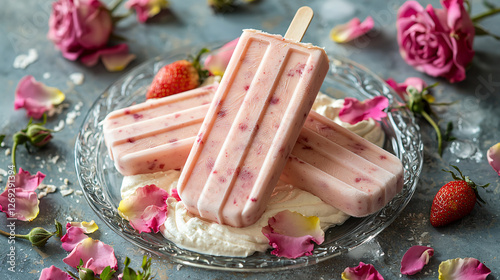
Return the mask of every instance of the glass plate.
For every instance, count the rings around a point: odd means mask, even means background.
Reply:
[[[414,193],[423,162],[423,145],[418,127],[409,111],[403,109],[389,113],[387,118],[381,123],[386,135],[385,149],[395,154],[403,163],[405,170],[403,191],[379,212],[363,218],[350,218],[342,225],[331,228],[325,232],[325,242],[314,249],[312,255],[293,259],[276,257],[268,252],[255,254],[245,258],[216,256],[201,254],[178,247],[160,234],[144,233],[139,234],[116,212],[120,201],[120,190],[122,175],[115,170],[104,143],[101,123],[107,114],[117,109],[129,106],[134,103],[143,102],[145,93],[155,73],[163,66],[174,61],[185,58],[187,54],[197,53],[199,47],[170,52],[165,55],[149,61],[135,68],[114,83],[99,96],[87,114],[76,140],[75,149],[75,162],[77,174],[81,187],[90,206],[105,223],[116,233],[132,243],[144,249],[182,264],[212,269],[239,271],[271,271],[311,265],[345,253],[374,237],[392,223],[407,204]],[[322,87],[321,91],[335,98],[354,97],[362,100],[379,95],[387,96],[391,104],[401,101],[385,82],[363,67],[345,59],[331,57],[331,67]]]

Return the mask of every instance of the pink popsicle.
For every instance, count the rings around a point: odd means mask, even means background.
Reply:
[[[189,211],[209,220],[237,227],[252,225],[262,214],[310,109],[328,70],[328,58],[323,49],[291,41],[276,35],[271,35],[253,30],[245,30],[240,39],[181,174],[178,186],[179,194]]]
[[[219,85],[214,84],[178,94],[142,103],[112,112],[106,118],[103,123],[104,138],[111,158],[114,160],[115,166],[122,175],[131,175],[155,172],[163,170],[180,169],[179,162],[184,163],[195,139],[186,139],[186,135],[190,135],[194,138],[206,114],[206,110],[202,111],[194,109],[197,105],[209,104],[212,100],[214,91]]]

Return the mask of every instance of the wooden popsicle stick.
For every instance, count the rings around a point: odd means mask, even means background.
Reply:
[[[314,14],[312,9],[308,6],[304,6],[299,8],[290,24],[288,29],[284,37],[287,39],[300,42],[302,39],[312,19]]]

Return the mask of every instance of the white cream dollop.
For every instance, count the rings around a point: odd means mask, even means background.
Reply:
[[[380,147],[382,147],[384,143],[385,139],[385,135],[380,123],[372,119],[362,121],[352,125],[348,123],[341,121],[339,117],[339,113],[344,103],[344,99],[334,99],[320,92],[317,96],[312,108],[316,112],[332,120],[338,124],[344,127]]]
[[[267,226],[269,218],[284,210],[296,211],[306,216],[316,216],[320,219],[322,228],[325,229],[333,225],[342,224],[349,216],[324,202],[316,196],[287,184],[279,182],[274,191],[266,210],[260,219],[253,225],[243,228],[237,228],[204,220],[189,213],[182,202],[178,202],[173,198],[167,199],[168,209],[167,219],[160,229],[161,233],[169,240],[182,248],[212,255],[243,257],[248,256],[257,251],[263,252],[269,248],[268,239],[261,233],[262,227]],[[121,194],[123,199],[129,196],[139,187],[150,184],[154,184],[170,193],[172,188],[176,188],[180,172],[173,170],[168,171],[130,176],[125,177],[122,184]]]

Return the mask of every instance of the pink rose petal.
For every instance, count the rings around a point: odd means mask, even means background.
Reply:
[[[236,38],[222,46],[222,47],[215,51],[211,54],[206,57],[204,64],[205,68],[210,71],[213,75],[217,75],[222,76],[228,64],[236,46],[240,38]]]
[[[147,186],[137,188],[137,190],[129,197],[121,201],[118,208],[119,214],[129,221],[133,228],[141,232],[151,232],[151,228],[156,234],[159,230],[159,226],[164,223],[168,209],[167,208],[166,200],[169,196],[166,191],[154,185],[145,185]]]
[[[42,117],[44,113],[52,109],[56,105],[60,104],[65,99],[65,95],[61,91],[56,88],[47,86],[42,83],[35,80],[33,76],[28,75],[22,78],[19,82],[16,88],[14,106],[15,110],[23,108],[27,111],[27,115],[36,119],[38,119]]]
[[[491,272],[491,270],[478,260],[474,258],[466,258],[464,259],[458,258],[456,259],[452,259],[442,262],[439,266],[439,279],[468,280],[485,280]]]
[[[53,265],[51,266],[43,269],[40,276],[39,280],[73,280],[73,278],[67,273],[58,268]]]
[[[344,104],[339,113],[339,119],[344,122],[350,123],[352,125],[364,120],[367,120],[371,118],[378,121],[387,116],[387,115],[383,110],[387,108],[389,104],[389,102],[387,98],[383,96],[378,96],[364,101],[360,101],[354,98],[349,97],[344,99]]]
[[[412,246],[404,255],[401,262],[401,268],[400,270],[402,274],[409,275],[413,275],[421,271],[426,264],[428,264],[430,258],[434,253],[434,249],[430,247],[422,246]]]
[[[90,222],[70,222],[66,224],[66,233],[61,239],[62,244],[62,248],[69,252],[73,250],[77,245],[87,238],[88,238],[87,234],[95,232],[98,228],[97,224],[93,220]]]
[[[99,49],[91,53],[81,57],[80,61],[87,66],[95,66],[100,59],[102,60],[104,65],[108,71],[120,71],[124,69],[136,56],[128,53],[128,45],[124,44],[120,44],[115,46]]]
[[[117,261],[112,247],[98,240],[94,240],[91,238],[87,238],[77,245],[66,258],[62,259],[65,263],[75,268],[80,264],[80,260],[82,260],[85,268],[89,268],[97,274],[101,274],[104,269],[108,266],[115,270],[117,269]]]
[[[70,252],[79,244],[83,241],[88,238],[83,229],[78,227],[69,227],[71,228],[67,229],[66,233],[61,239],[62,244],[62,248],[67,251]]]
[[[320,226],[318,218],[314,216],[306,217],[296,212],[285,210],[277,214],[268,220],[268,225],[262,229],[262,233],[269,239],[269,243],[274,249],[271,253],[277,256],[291,258],[293,259],[305,255],[311,255],[314,248],[314,243],[319,244],[323,243],[324,239],[324,233]]]
[[[94,231],[98,230],[98,227],[94,220],[91,220],[91,222],[84,222],[86,221],[78,222],[68,222],[66,225],[66,229],[68,229],[72,227],[80,228],[85,234],[96,232]]]
[[[487,156],[488,162],[490,165],[500,177],[500,143],[498,143],[489,148],[491,149],[489,149],[487,152]]]
[[[374,267],[373,265],[360,262],[358,266],[353,268],[349,267],[345,269],[341,276],[343,280],[384,280],[384,279],[380,274]]]
[[[174,197],[177,201],[181,201],[181,199],[178,193],[178,190],[175,188],[171,190],[171,197]]]
[[[6,213],[8,218],[15,218],[22,221],[30,221],[36,218],[39,212],[39,201],[35,190],[45,177],[43,173],[39,172],[35,175],[31,175],[28,171],[24,171],[21,167],[18,173],[13,178],[13,180],[9,180],[6,188],[0,195],[0,210]],[[15,199],[15,208],[8,206],[13,204],[12,199]]]
[[[135,9],[137,16],[137,20],[142,23],[146,22],[150,18],[158,14],[163,9],[168,7],[168,0],[130,0],[124,5],[129,9]]]
[[[406,101],[408,98],[407,87],[411,86],[417,89],[417,91],[422,92],[424,88],[428,87],[427,86],[427,83],[423,80],[421,78],[415,77],[409,77],[402,83],[398,83],[390,77],[386,82],[388,84],[392,87],[401,98]]]
[[[35,175],[31,175],[28,171],[26,171],[21,168],[19,168],[19,172],[15,175],[15,180],[11,183],[15,183],[16,188],[20,188],[24,190],[25,191],[35,191],[37,188],[42,182],[46,176],[46,175],[38,171]]]
[[[354,18],[348,22],[344,24],[338,25],[333,28],[330,33],[330,36],[332,40],[338,43],[345,43],[353,40],[365,34],[369,31],[374,27],[374,22],[371,16],[368,16],[361,24],[359,18]]]

